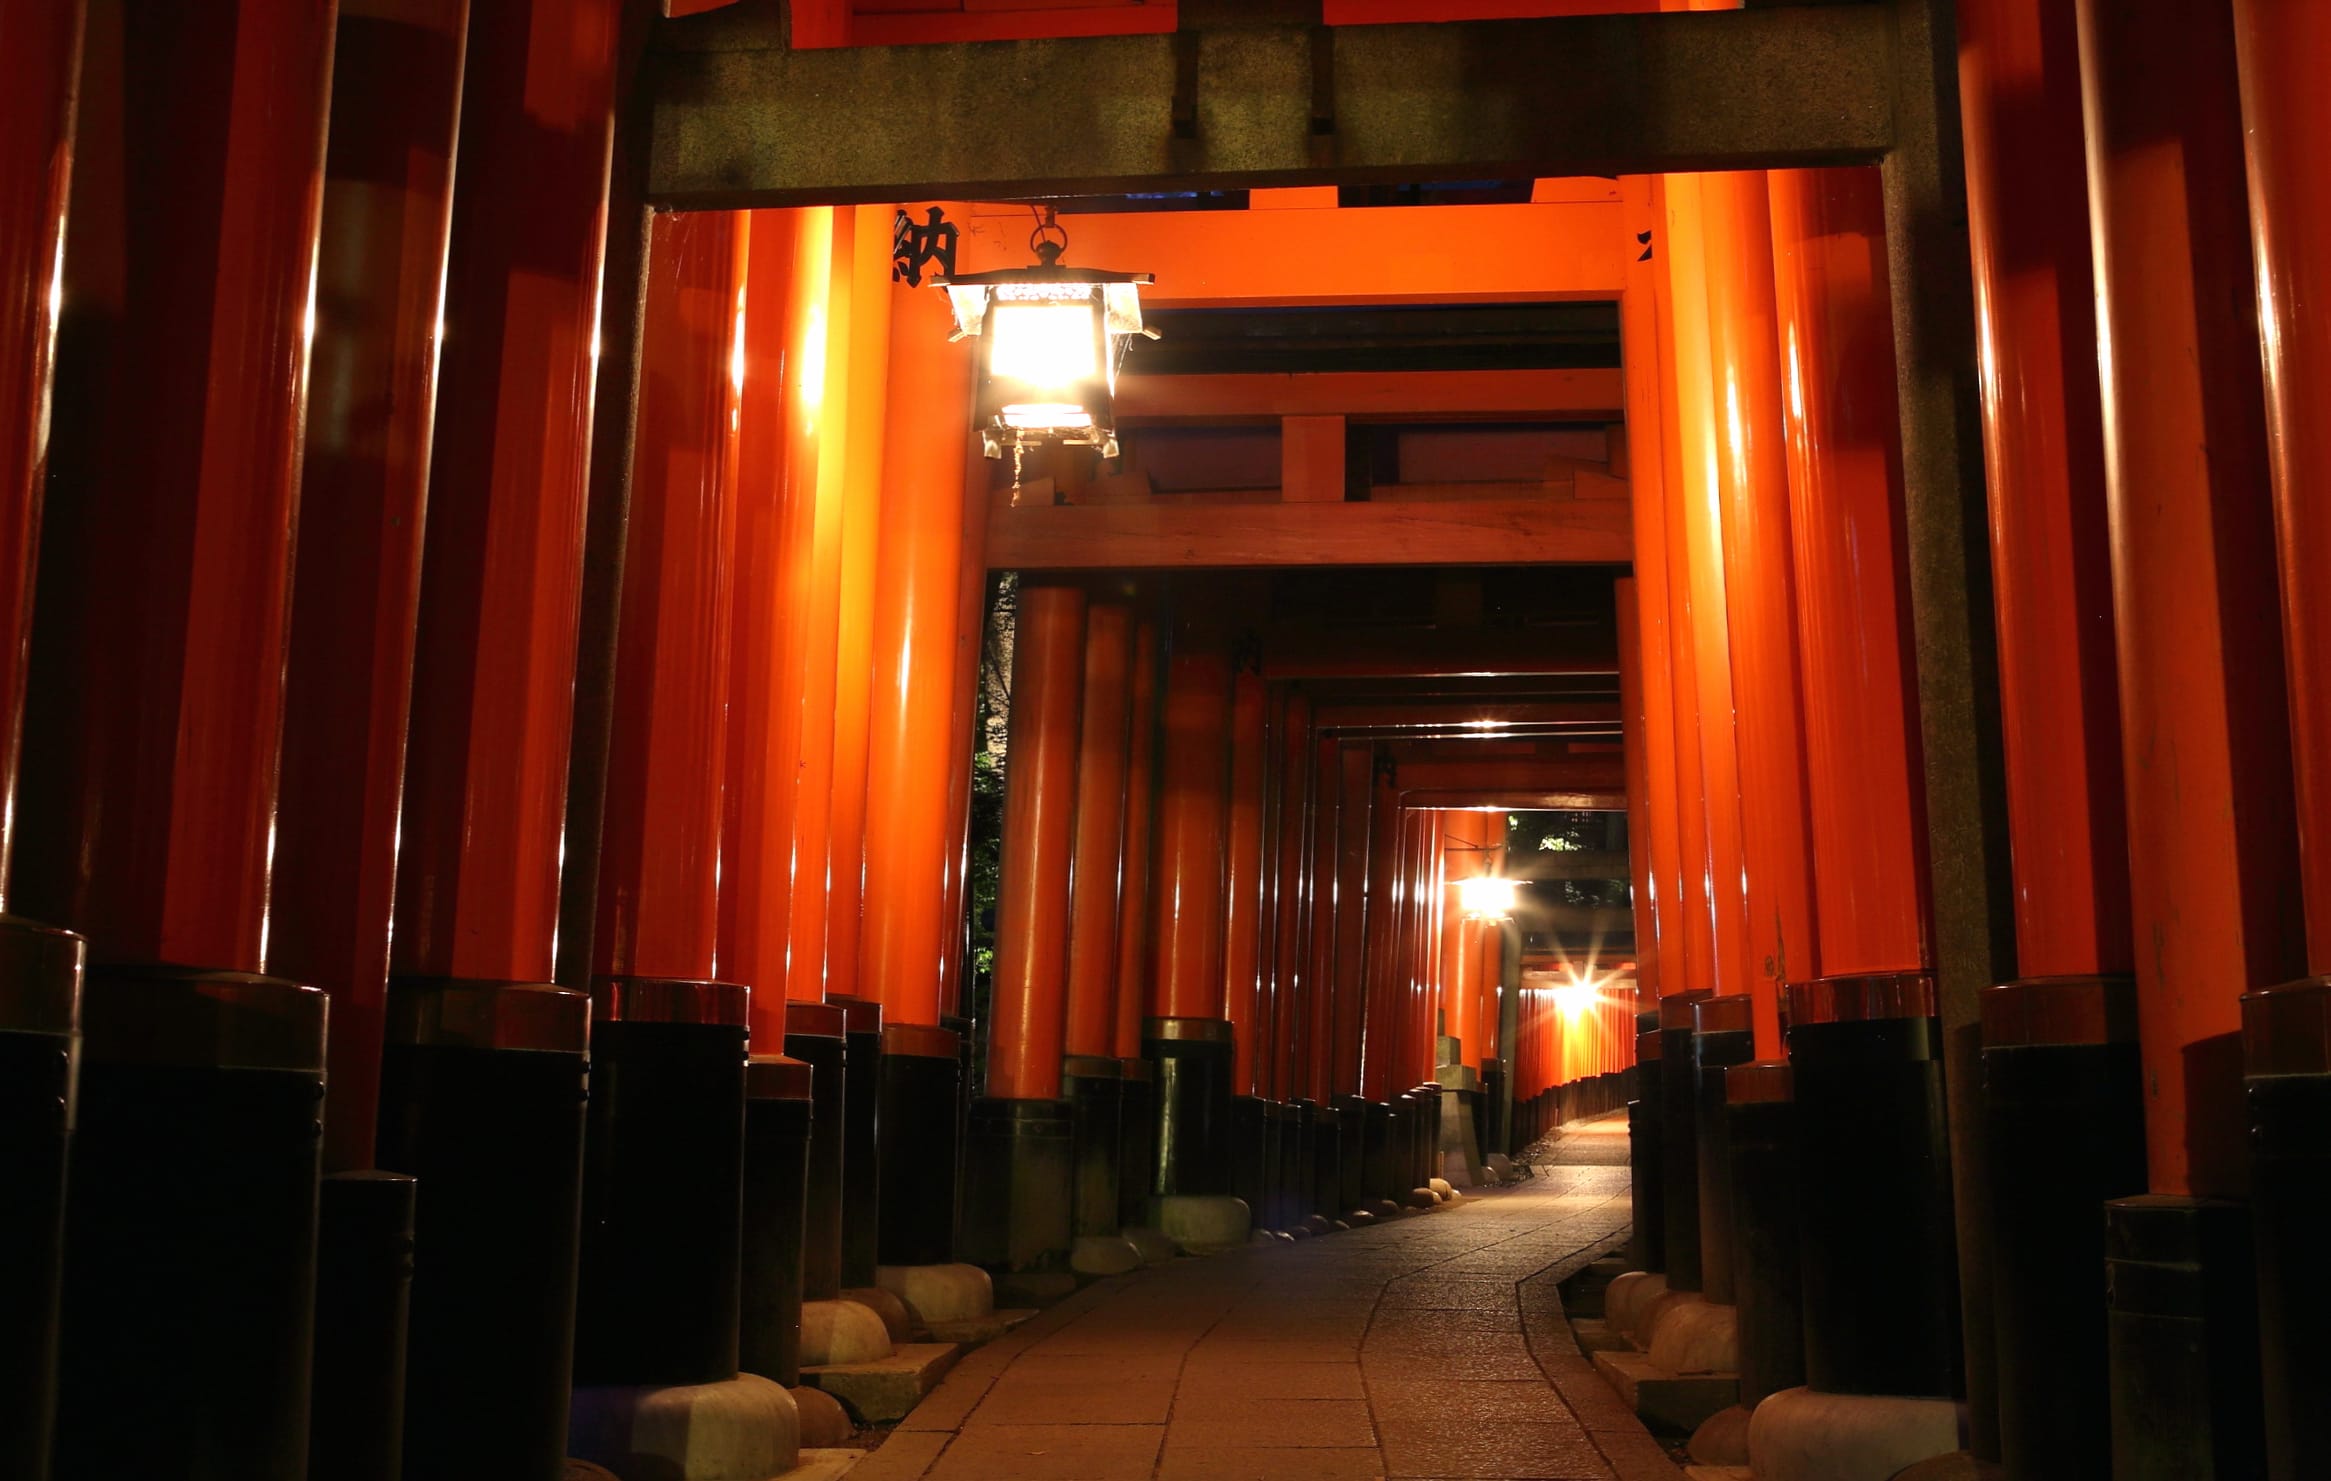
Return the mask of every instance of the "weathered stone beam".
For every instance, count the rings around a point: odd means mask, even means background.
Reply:
[[[1538,177],[1875,162],[1893,143],[1891,22],[1883,7],[1856,5],[1339,28],[1259,26],[1155,36],[792,51],[783,46],[783,7],[773,0],[661,25],[645,78],[654,113],[648,195],[657,205],[698,208],[1356,182]],[[1314,120],[1314,56],[1327,69],[1333,119]],[[1482,244],[1480,250],[1529,250],[1529,243]],[[1186,125],[1176,133],[1177,89]]]

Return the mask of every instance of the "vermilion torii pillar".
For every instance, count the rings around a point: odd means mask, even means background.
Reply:
[[[1229,1121],[1234,1049],[1230,1025],[1223,1015],[1225,897],[1224,892],[1230,732],[1231,662],[1226,635],[1206,616],[1184,609],[1176,617],[1166,676],[1158,760],[1160,783],[1151,900],[1149,1013],[1142,1026],[1143,1050],[1155,1069],[1157,1139],[1154,1188],[1162,1198],[1217,1196],[1231,1191]],[[1182,587],[1174,595],[1185,609],[1205,600],[1198,588]]]
[[[1151,910],[1157,794],[1156,755],[1161,721],[1160,644],[1156,620],[1145,610],[1136,613],[1131,671],[1116,977],[1116,1000],[1111,1045],[1125,1078],[1122,1114],[1123,1136],[1119,1158],[1120,1222],[1126,1225],[1145,1225],[1155,1184],[1157,1126],[1154,1071],[1143,1046],[1143,1019],[1149,999]]]
[[[0,46],[11,58],[8,93],[0,101],[0,613],[7,614],[0,636],[0,900],[4,900],[19,770],[26,645],[46,458],[61,256],[73,153],[72,132],[83,18],[78,0],[12,6],[0,15]],[[21,1375],[0,1394],[0,1471],[37,1477],[47,1474],[56,1377],[57,1305],[83,945],[73,934],[0,915],[0,1087],[0,1119],[9,1149],[0,1176],[14,1192],[0,1210],[0,1371]]]
[[[997,912],[994,993],[990,1019],[986,1095],[972,1106],[967,1143],[963,1254],[974,1262],[1024,1270],[1066,1254],[1072,1237],[1072,1140],[1068,1105],[1063,1100],[1063,1048],[1067,1017],[1071,866],[1076,850],[1077,769],[1086,649],[1086,591],[1071,582],[1028,581],[1021,586],[1014,640],[1008,772]]]
[[[2078,9],[2116,619],[2151,1196],[2108,1205],[2113,1256],[2176,1267],[2192,1293],[2166,1308],[2115,1285],[2115,1475],[2229,1476],[2262,1470],[2245,1373],[2257,1350],[2244,1329],[2254,1317],[2211,1297],[2249,1284],[2241,1205],[2215,1201],[2245,1191],[2249,1167],[2238,1032],[2244,990],[2296,977],[2304,959],[2270,477],[2247,222],[2232,17],[2208,5],[2131,9],[2083,2]],[[2142,1439],[2167,1432],[2186,1437],[2182,1451]],[[2138,1465],[2133,1446],[2158,1458]]]
[[[1072,1104],[1074,1132],[1072,1234],[1080,1239],[1107,1237],[1121,1226],[1124,1087],[1123,1061],[1114,1054],[1125,834],[1135,632],[1134,611],[1123,601],[1095,600],[1086,612],[1068,940],[1064,1092]]]
[[[2138,1060],[2119,708],[2076,26],[2072,1],[1966,0],[1959,6],[1960,74],[1975,305],[1985,373],[1980,377],[2018,978],[1987,995],[1983,1023],[1985,1063],[1995,1065],[1989,1149],[1993,1227],[2016,1231],[1993,1241],[2000,1456],[2017,1473],[2103,1478],[2111,1469],[2104,1290],[2095,1273],[2106,1251],[2098,1205],[2145,1188],[2141,1070]]]
[[[276,823],[287,623],[334,20],[332,5],[245,0],[231,6],[108,8],[87,39],[72,155],[71,219],[61,273],[42,210],[7,216],[11,257],[24,229],[49,241],[43,296],[60,307],[46,511],[16,813],[11,908],[84,932],[90,944],[67,1243],[53,1476],[87,1479],[145,1472],[285,1479],[305,1475],[325,1014],[322,992],[265,975],[271,835]],[[8,18],[12,94],[19,37],[31,45],[7,108],[12,153],[17,109],[42,109],[41,38]],[[29,463],[15,451],[0,478],[21,517]],[[8,343],[8,383],[38,370]],[[156,1239],[155,1209],[171,1210],[172,1237]],[[13,395],[0,420],[26,431]],[[21,294],[21,267],[0,293]]]
[[[455,139],[469,16],[466,0],[349,0],[338,23],[290,645],[268,955],[273,970],[326,989],[333,1003],[323,1158],[328,1175],[375,1166],[397,845],[454,174]],[[310,1471],[364,1481],[395,1476],[401,1464],[404,1386],[377,1383],[381,1353],[406,1351],[405,1308],[381,1305],[381,1252],[413,1233],[414,1181],[368,1174],[328,1179],[323,1191]],[[433,1185],[427,1246],[415,1248],[429,1348],[418,1356],[424,1371],[438,1363],[440,1263],[467,1255],[437,1236],[473,1193],[448,1181],[443,1200]]]
[[[2252,1211],[2256,1222],[2270,1476],[2286,1481],[2331,1470],[2331,1443],[2322,1435],[2311,1399],[2331,1385],[2331,1368],[2314,1344],[2315,1315],[2331,1304],[2331,1286],[2317,1256],[2326,1215],[2326,1116],[2331,1084],[2331,607],[2321,575],[2331,565],[2331,319],[2326,318],[2331,266],[2326,258],[2331,196],[2315,145],[2331,122],[2331,108],[2308,62],[2331,46],[2331,19],[2320,7],[2274,0],[2238,0],[2235,12],[2276,517],[2306,940],[2306,977],[2245,998],[2244,1019],[2252,1150]]]

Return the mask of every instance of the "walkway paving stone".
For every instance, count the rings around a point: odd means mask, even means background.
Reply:
[[[1601,1385],[1560,1320],[1559,1280],[1614,1244],[1629,1216],[1625,1169],[1588,1165],[1549,1168],[1522,1186],[1469,1197],[1452,1207],[1330,1237],[1182,1261],[1098,1282],[967,1358],[853,1475],[853,1481],[1221,1481],[1679,1481],[1682,1474]]]

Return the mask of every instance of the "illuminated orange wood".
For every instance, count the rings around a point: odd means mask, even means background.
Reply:
[[[1783,984],[1816,975],[1820,969],[1814,910],[1786,461],[1767,189],[1762,171],[1710,174],[1702,179],[1709,337],[1716,415],[1716,485],[1720,495],[1725,604],[1729,628],[1749,951],[1745,987],[1757,1001],[1759,1025],[1772,1027],[1777,1050],[1777,1008]]]
[[[964,826],[969,802],[971,705],[984,618],[983,503],[970,495],[965,474],[973,370],[970,346],[946,343],[951,319],[940,292],[901,286],[892,292],[878,565],[875,578],[866,805],[861,993],[881,1002],[890,1021],[931,1025],[955,1004],[951,987],[963,953]]]
[[[1324,624],[1286,622],[1273,625],[1265,634],[1262,665],[1267,679],[1460,678],[1473,679],[1616,673],[1616,647],[1597,634],[1555,639],[1531,631],[1403,629],[1372,635],[1367,643],[1353,643],[1348,629]]]
[[[2324,591],[2324,572],[2331,572],[2331,304],[2331,187],[2321,168],[2321,143],[2331,135],[2331,101],[2315,63],[2331,52],[2331,9],[2291,0],[2235,0],[2250,196],[2250,219],[2257,274],[2276,510],[2309,972],[2331,972],[2331,596]]]
[[[1655,927],[1638,942],[1652,966],[1648,980],[1654,993],[1668,980],[1685,981],[1691,973],[1686,941],[1695,924],[1683,892],[1683,796],[1678,785],[1678,746],[1665,477],[1664,373],[1659,325],[1663,272],[1655,248],[1652,261],[1631,263],[1621,310],[1622,353],[1627,377],[1627,437],[1630,454],[1625,468],[1635,491],[1630,507],[1634,533],[1632,558],[1637,702],[1625,709],[1639,749],[1628,757],[1631,796],[1639,773],[1646,817],[1630,821],[1630,845],[1644,859],[1637,908]],[[1659,242],[1661,204],[1656,182],[1637,177],[1621,182],[1630,224]]]
[[[1021,588],[1015,633],[1008,772],[996,922],[996,959],[989,1039],[987,1094],[1003,1099],[1056,1099],[1061,1092],[1063,1037],[1066,1021],[1071,863],[1076,844],[1075,811],[1085,645],[1086,594],[1079,586],[1030,582]]]
[[[1113,1031],[1114,1055],[1127,1060],[1141,1055],[1141,1020],[1149,1008],[1151,918],[1158,805],[1157,750],[1161,717],[1159,688],[1160,648],[1156,623],[1143,614],[1136,619],[1132,664],[1130,714],[1123,836],[1122,890],[1117,949],[1117,996]]]
[[[1186,615],[1177,621],[1168,662],[1158,760],[1159,783],[1150,941],[1150,1015],[1160,1017],[1218,1019],[1223,1016],[1225,838],[1228,794],[1230,661],[1224,638],[1207,624]]]
[[[1267,759],[1266,695],[1262,677],[1251,664],[1241,664],[1233,677],[1229,718],[1229,766],[1223,878],[1224,941],[1223,1016],[1232,1024],[1235,1050],[1233,1093],[1256,1094],[1259,1039],[1264,1023],[1262,1016],[1263,929],[1267,905],[1264,842],[1264,788]]]
[[[1076,766],[1075,834],[1068,955],[1067,1055],[1112,1056],[1117,994],[1118,940],[1123,875],[1134,628],[1132,610],[1122,602],[1096,601],[1087,606],[1079,749]]]
[[[744,213],[658,213],[651,229],[632,491],[628,520],[593,966],[601,974],[705,980],[714,977],[731,634],[740,345],[751,225]]]
[[[1681,585],[1685,628],[1689,633],[1691,695],[1678,695],[1679,717],[1688,703],[1694,715],[1703,828],[1700,852],[1693,853],[1692,820],[1686,817],[1686,850],[1704,883],[1712,926],[1709,986],[1724,992],[1744,992],[1763,975],[1755,967],[1749,934],[1742,833],[1741,786],[1720,499],[1720,407],[1716,397],[1703,198],[1706,176],[1670,176],[1665,183],[1676,441],[1679,469],[1668,485],[1671,542],[1682,541],[1670,564],[1670,580]],[[1777,1007],[1768,996],[1759,1001],[1758,1037],[1760,1052],[1778,1052]]]
[[[890,208],[858,207],[852,254],[852,307],[848,353],[849,396],[838,564],[831,799],[827,837],[826,981],[830,992],[857,993],[862,986],[861,962],[873,632],[880,512],[889,481],[885,467],[887,366],[893,296],[887,230]],[[927,679],[952,692],[950,667]]]
[[[2249,987],[2295,978],[2304,960],[2268,457],[2247,227],[2232,17],[2197,7],[2124,7],[2082,0],[2079,12],[2123,730],[2150,1182],[2159,1193],[2236,1194],[2247,1184],[2237,999]]]
[[[0,611],[7,625],[0,633],[0,902],[4,902],[15,820],[26,653],[41,499],[45,485],[53,352],[62,292],[62,247],[69,195],[73,121],[83,21],[79,0],[31,0],[0,8],[0,46],[9,56],[9,85],[0,94]]]
[[[2009,830],[2013,863],[2018,971],[2028,976],[2125,972],[2133,966],[2119,708],[2095,328],[2076,25],[2069,0],[1961,0],[1959,66],[1978,343]]]
[[[1777,171],[1768,176],[1782,350],[1803,690],[1808,797],[1817,893],[1818,966],[1826,974],[1916,971],[1928,965],[1925,898],[1923,776],[1919,758],[1902,519],[1901,466],[1882,202],[1875,170]]]
[[[1614,584],[1620,645],[1622,707],[1627,717],[1624,764],[1627,800],[1630,878],[1636,935],[1656,992],[1657,959],[1662,934],[1661,909],[1664,903],[1656,889],[1651,841],[1653,812],[1650,792],[1653,776],[1646,760],[1643,666],[1635,579],[1625,578]]]
[[[1621,374],[1608,369],[1267,373],[1143,375],[1136,368],[1121,381],[1115,406],[1121,422],[1128,425],[1190,421],[1233,424],[1289,417],[1342,417],[1354,421],[1450,420],[1561,416],[1589,420],[1618,415],[1624,399]]]
[[[1318,213],[1280,210],[1097,213],[1074,216],[1069,264],[1154,273],[1158,281],[1142,297],[1156,305],[1483,303],[1615,298],[1623,285],[1625,257],[1617,201],[1339,209],[1334,215],[1335,249],[1322,252]],[[974,214],[962,236],[959,269],[967,272],[1028,265],[1028,214],[1021,206],[1000,207],[995,219]],[[1527,243],[1527,251],[1468,251],[1465,243]]]
[[[1335,415],[1288,416],[1281,421],[1282,497],[1291,502],[1337,502],[1345,497],[1345,441],[1347,426],[1344,417]]]
[[[1625,502],[1544,498],[1434,502],[1253,503],[1187,506],[1177,502],[1100,505],[1026,505],[999,507],[992,516],[990,568],[1057,570],[1277,567],[1331,564],[1401,565],[1624,562],[1629,552]]]
[[[614,0],[482,7],[472,18],[465,72],[440,379],[399,857],[394,963],[402,974],[547,982],[553,969],[584,513],[594,395],[620,5]]]
[[[339,12],[293,601],[268,953],[272,972],[324,988],[332,998],[325,1132],[325,1165],[331,1172],[372,1166],[420,565],[454,176],[453,161],[468,6],[465,0],[346,0]]]
[[[305,411],[333,28],[332,8],[287,0],[240,0],[231,6],[130,8],[93,27],[80,81],[49,474],[27,695],[12,908],[88,934],[90,959],[258,972],[265,960],[271,840],[275,830],[293,531]],[[0,475],[22,495],[23,461]],[[8,219],[9,235],[40,222]],[[6,89],[20,86],[11,52]]]

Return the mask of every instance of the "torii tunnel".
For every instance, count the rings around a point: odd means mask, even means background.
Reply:
[[[1434,1477],[2321,1481],[2331,1470],[2331,4],[2318,0],[79,0],[0,0],[0,1481],[724,1481]]]

